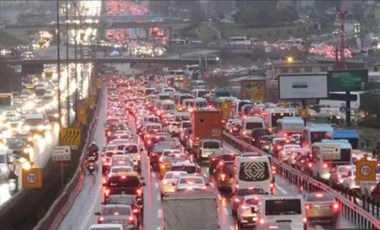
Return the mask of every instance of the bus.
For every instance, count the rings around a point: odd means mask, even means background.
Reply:
[[[330,92],[329,94],[329,98],[327,99],[322,99],[319,101],[319,105],[321,106],[333,108],[338,108],[345,107],[346,101],[346,93],[344,92]],[[350,101],[351,109],[360,109],[361,95],[367,92],[365,91],[354,91],[350,93]]]
[[[312,144],[316,142],[320,142],[321,141],[330,135],[331,136],[334,131],[334,128],[330,125],[332,124],[316,124],[310,123],[305,126],[303,130],[302,143],[303,148],[311,148]]]
[[[0,93],[0,107],[4,108],[5,107],[9,107],[13,106],[13,94],[9,93]]]
[[[228,44],[231,45],[252,45],[252,43],[251,39],[245,36],[239,36],[237,37],[230,37],[228,40]]]
[[[266,128],[267,128],[271,131],[276,127],[277,121],[277,120],[282,118],[285,117],[295,117],[296,112],[295,109],[287,108],[271,108],[261,111],[261,116],[264,120]]]
[[[276,131],[278,135],[288,137],[286,136],[291,136],[291,134],[302,134],[304,127],[304,122],[302,118],[298,117],[284,117],[282,118],[277,120],[276,129]]]
[[[253,105],[253,103],[249,100],[237,100],[235,103],[234,107],[234,111],[233,112],[235,116],[240,116],[242,111],[241,110],[243,106],[249,104]]]

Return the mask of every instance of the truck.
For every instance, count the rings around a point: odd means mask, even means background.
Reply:
[[[220,229],[217,206],[217,195],[211,191],[185,191],[183,192],[171,193],[163,197],[163,202],[164,223],[164,229],[169,230],[190,230],[199,229],[216,230]]]
[[[192,132],[189,145],[190,151],[194,153],[198,149],[200,141],[204,139],[213,139],[217,140],[222,141],[222,135],[223,125],[222,121],[223,117],[223,113],[219,110],[205,109],[197,109],[199,110],[194,110],[191,114]]]

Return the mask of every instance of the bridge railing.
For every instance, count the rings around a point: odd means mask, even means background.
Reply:
[[[277,159],[273,158],[273,162],[276,169],[276,173],[288,179],[292,183],[300,186],[301,191],[318,191],[331,192],[336,198],[340,205],[341,214],[347,219],[360,228],[369,229],[380,229],[380,224],[378,208],[379,206],[376,208],[372,207],[371,214],[368,209],[365,209],[354,202],[355,197],[351,194],[346,192],[347,193],[342,194],[342,192],[335,190],[327,185],[323,182],[317,180],[293,168],[287,164],[281,162]],[[250,151],[254,151],[266,154],[261,150],[241,140],[236,137],[225,131],[223,133],[224,141],[243,152]],[[373,213],[375,213],[374,209],[377,209],[377,213],[374,217]]]

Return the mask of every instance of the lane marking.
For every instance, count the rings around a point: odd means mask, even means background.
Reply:
[[[209,176],[205,173],[203,173],[203,176],[207,178]]]
[[[160,201],[161,201],[161,195],[159,194],[157,194],[157,200]]]
[[[163,210],[161,209],[159,209],[158,212],[158,218],[162,218],[162,216],[163,212],[162,214]]]
[[[225,215],[229,216],[228,215],[228,209],[225,207],[223,208],[224,210]]]
[[[281,193],[282,194],[288,194],[288,193],[285,189],[280,186],[276,184],[275,189],[278,189]]]

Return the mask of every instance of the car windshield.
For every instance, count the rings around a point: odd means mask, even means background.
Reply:
[[[132,214],[130,212],[130,208],[116,207],[108,207],[104,208],[102,213],[104,216],[111,215],[128,215]]]
[[[111,170],[111,173],[117,174],[120,173],[126,173],[133,172],[133,171],[132,167],[120,167],[114,168],[114,166]]]
[[[117,177],[112,177],[108,180],[107,185],[107,187],[140,187],[141,185],[141,184],[139,180],[136,176],[115,176]]]
[[[186,176],[186,173],[182,172],[180,173],[167,173],[165,177],[167,179],[178,179],[180,177]]]
[[[245,203],[251,205],[258,205],[258,199],[251,198],[246,200],[245,199]]]
[[[191,126],[191,122],[183,122],[182,125],[183,128],[191,128],[192,124]]]
[[[203,142],[203,148],[212,149],[219,149],[220,147],[220,143],[215,141],[207,141]]]
[[[132,196],[113,196],[111,195],[107,200],[107,204],[127,204],[125,205],[134,204],[135,202],[135,198]]]
[[[136,145],[126,145],[124,149],[125,153],[138,153],[138,149]]]
[[[306,194],[305,199],[305,201],[310,202],[326,201],[330,201],[332,202],[336,200],[332,194],[324,193],[309,193],[311,194]]]
[[[247,122],[246,125],[246,129],[251,130],[257,128],[263,128],[263,124],[260,122]]]
[[[175,108],[176,107],[172,104],[164,104],[166,105],[162,105],[162,109],[165,110],[174,110]]]
[[[196,167],[194,166],[172,166],[171,169],[171,171],[184,171],[188,173],[188,174],[192,174],[196,172]]]
[[[288,215],[297,215],[302,214],[301,204],[301,200],[299,199],[275,199],[273,200],[266,200],[265,203],[265,215],[269,216]]]
[[[203,180],[200,178],[181,178],[179,182],[179,184],[203,184]]]
[[[240,196],[251,195],[260,194],[264,194],[264,190],[260,188],[253,188],[251,189],[241,189],[237,190],[237,191],[236,195]]]

